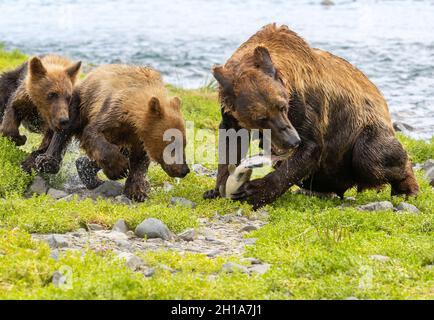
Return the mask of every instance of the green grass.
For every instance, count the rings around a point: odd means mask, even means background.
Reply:
[[[147,202],[130,207],[105,201],[55,201],[46,196],[23,197],[23,192],[32,178],[20,171],[19,162],[38,144],[39,136],[26,133],[30,142],[23,148],[17,148],[4,138],[0,138],[0,299],[271,299],[342,299],[353,296],[363,299],[434,299],[434,293],[434,258],[434,191],[423,178],[422,172],[416,172],[422,191],[418,197],[405,200],[421,209],[421,214],[386,212],[359,212],[356,205],[374,201],[391,200],[396,206],[403,198],[390,198],[390,188],[386,187],[381,192],[369,191],[358,194],[352,189],[345,195],[356,197],[355,202],[346,201],[348,207],[338,208],[344,201],[333,199],[322,199],[287,193],[272,205],[265,208],[269,213],[269,224],[246,236],[259,238],[255,245],[248,247],[245,256],[255,257],[272,265],[271,269],[262,276],[249,276],[241,273],[227,274],[220,272],[222,264],[229,260],[237,262],[242,257],[232,257],[211,259],[199,254],[181,254],[170,251],[139,253],[148,265],[156,268],[155,276],[147,278],[130,270],[110,252],[96,253],[89,250],[83,257],[76,253],[63,254],[58,261],[52,259],[47,244],[31,240],[29,233],[69,232],[90,223],[98,223],[110,228],[117,219],[123,218],[132,229],[146,217],[160,218],[174,232],[197,227],[199,218],[234,212],[240,207],[247,216],[252,213],[250,206],[223,199],[204,201],[201,194],[214,185],[213,179],[192,174],[178,182],[170,178],[156,165],[152,165],[149,174],[152,190]],[[185,90],[170,87],[170,91],[182,98],[185,119],[196,122],[194,126],[215,131],[220,117],[216,93],[209,89]],[[413,161],[419,163],[434,157],[434,138],[429,141],[418,141],[399,134],[400,140],[408,151]],[[54,272],[65,267],[72,272],[72,289],[66,290],[53,286],[51,279]],[[8,53],[0,50],[0,70],[16,66],[26,58],[18,52]],[[185,197],[197,203],[197,208],[193,210],[181,207],[167,207],[172,196]],[[390,260],[383,263],[369,258],[376,254],[389,256]],[[174,185],[173,191],[164,192],[161,185],[167,181]],[[172,274],[158,266],[163,264],[177,271]]]

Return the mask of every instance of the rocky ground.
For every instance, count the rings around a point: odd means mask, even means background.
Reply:
[[[105,230],[104,226],[93,224],[88,224],[86,229],[84,228],[64,234],[31,234],[34,239],[47,242],[52,250],[52,258],[57,260],[60,254],[67,251],[79,251],[83,252],[89,248],[98,252],[110,250],[126,261],[127,266],[148,276],[153,275],[153,270],[147,267],[138,255],[148,250],[172,250],[178,252],[200,253],[212,258],[220,256],[237,256],[242,257],[246,246],[254,244],[257,239],[246,237],[246,234],[263,226],[266,222],[268,212],[260,211],[254,216],[250,218],[244,217],[241,209],[236,212],[224,215],[216,215],[211,219],[201,218],[199,227],[195,229],[188,229],[178,234],[172,233],[162,221],[152,218],[145,220],[131,231],[123,220],[117,221],[111,230]],[[45,193],[59,201],[65,201],[102,198],[127,205],[134,205],[132,201],[123,195],[123,184],[113,181],[107,181],[99,187],[93,190],[86,190],[82,184],[73,177],[65,184],[65,190],[51,189],[44,178],[37,176],[28,191],[28,195]],[[234,268],[243,272],[249,272],[265,273],[270,266],[253,258],[241,258],[251,264],[248,268],[231,262],[223,266],[228,271]],[[168,205],[181,205],[194,209],[196,204],[188,199],[173,197]],[[192,170],[199,175],[215,176],[215,172],[196,164]],[[168,183],[165,183],[163,189],[168,192],[174,187]]]
[[[188,229],[178,234],[172,233],[162,221],[152,218],[146,219],[131,231],[123,220],[118,220],[111,230],[106,230],[103,225],[89,224],[84,228],[64,234],[32,234],[33,239],[47,242],[52,250],[52,259],[58,259],[59,255],[67,251],[78,251],[83,252],[89,248],[98,252],[110,250],[123,259],[128,267],[147,276],[152,276],[155,270],[145,264],[139,254],[151,250],[171,250],[182,253],[187,252],[203,254],[211,258],[222,256],[237,256],[246,262],[247,267],[230,261],[224,265],[222,271],[230,271],[236,270],[247,273],[265,273],[271,266],[254,258],[243,258],[246,246],[253,245],[257,239],[248,237],[249,232],[256,230],[266,224],[268,215],[267,211],[258,211],[255,216],[248,218],[243,215],[241,209],[236,212],[224,215],[215,215],[212,219],[201,218],[199,227],[195,229]],[[123,184],[112,181],[107,181],[95,190],[86,190],[74,176],[65,185],[64,190],[50,188],[45,180],[38,176],[30,187],[28,193],[47,194],[57,200],[70,201],[75,198],[79,200],[89,198],[95,199],[102,198],[127,205],[135,205],[123,195]],[[380,201],[357,206],[359,210],[367,211],[388,210],[407,212],[418,214],[419,209],[413,205],[403,202],[395,207],[388,201]],[[415,165],[416,169],[421,169],[425,171],[425,176],[434,187],[434,160],[429,160],[424,163]],[[168,205],[181,205],[194,209],[196,204],[188,199],[172,197]],[[198,175],[215,176],[215,172],[196,164],[192,170]],[[348,198],[340,207],[350,206],[354,199]],[[163,189],[168,192],[174,187],[166,182]],[[372,257],[372,259],[388,259],[383,257]],[[170,268],[162,264],[161,268]],[[59,281],[55,276],[52,281]]]

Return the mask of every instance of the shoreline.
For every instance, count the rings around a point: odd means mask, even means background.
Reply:
[[[368,190],[358,194],[354,188],[348,191],[344,200],[305,195],[293,189],[272,204],[256,212],[248,205],[224,199],[204,200],[201,194],[214,186],[214,170],[198,165],[192,166],[192,172],[181,181],[168,177],[158,165],[151,165],[148,176],[152,187],[149,197],[144,203],[134,203],[122,196],[122,183],[109,181],[96,191],[79,190],[74,169],[75,152],[67,153],[59,176],[31,177],[20,170],[20,162],[39,141],[41,136],[31,134],[24,148],[17,148],[6,139],[0,138],[0,293],[0,299],[433,299],[434,269],[434,190],[425,177],[434,167],[434,137],[428,142],[413,139],[402,134],[397,134],[416,165],[416,176],[422,191],[418,198],[391,197],[389,185],[381,190]],[[219,108],[216,92],[204,89],[186,90],[169,86],[171,93],[182,96],[184,119],[194,121],[201,128],[215,131],[219,122]],[[17,51],[8,54],[0,49],[0,70],[20,64],[26,57]],[[153,228],[154,234],[143,237],[144,226]]]

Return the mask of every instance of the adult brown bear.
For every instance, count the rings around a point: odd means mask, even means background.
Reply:
[[[392,185],[392,194],[416,195],[419,190],[407,154],[396,138],[386,101],[373,83],[361,72],[343,59],[321,50],[312,48],[300,37],[285,26],[271,24],[264,27],[238,48],[224,66],[213,67],[213,73],[220,86],[220,98],[222,109],[222,120],[219,129],[271,129],[272,148],[280,152],[291,150],[291,156],[277,166],[276,170],[261,179],[253,180],[243,185],[233,199],[246,200],[256,208],[274,201],[294,184],[313,191],[324,192],[333,192],[342,197],[347,189],[357,185],[359,190],[377,187],[387,183]],[[216,188],[205,193],[204,198],[214,198],[219,196],[219,187],[228,179],[228,159],[219,165]],[[238,153],[238,159],[244,155]]]

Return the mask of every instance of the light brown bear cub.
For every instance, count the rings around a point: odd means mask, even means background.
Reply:
[[[69,122],[69,106],[74,86],[79,74],[81,62],[74,63],[66,58],[54,55],[48,55],[40,57],[34,57],[14,70],[3,73],[0,77],[0,121],[3,114],[3,119],[0,129],[0,134],[10,138],[19,146],[25,144],[27,138],[19,133],[19,127],[21,123],[32,132],[41,132],[45,135],[39,148],[30,155],[22,164],[23,170],[30,171],[35,167],[35,161],[37,156],[45,152],[49,145],[55,131],[60,131],[67,127]]]
[[[93,70],[81,83],[74,92],[74,101],[70,107],[77,113],[70,129],[70,135],[77,137],[90,160],[81,158],[77,162],[77,168],[81,179],[88,188],[95,188],[101,182],[95,177],[100,167],[108,178],[115,180],[128,176],[125,186],[125,195],[131,199],[142,202],[147,196],[148,186],[144,176],[151,160],[157,161],[171,177],[183,177],[190,172],[185,160],[185,155],[184,151],[186,142],[184,121],[180,110],[181,102],[179,98],[170,98],[159,73],[147,67],[120,65],[105,65]],[[164,141],[163,137],[165,132],[170,129],[177,129],[182,139],[178,149],[183,159],[175,163],[166,163],[163,156],[165,148],[174,141]],[[49,151],[43,156],[48,164],[50,158],[60,162],[62,151],[69,138],[57,135]]]

